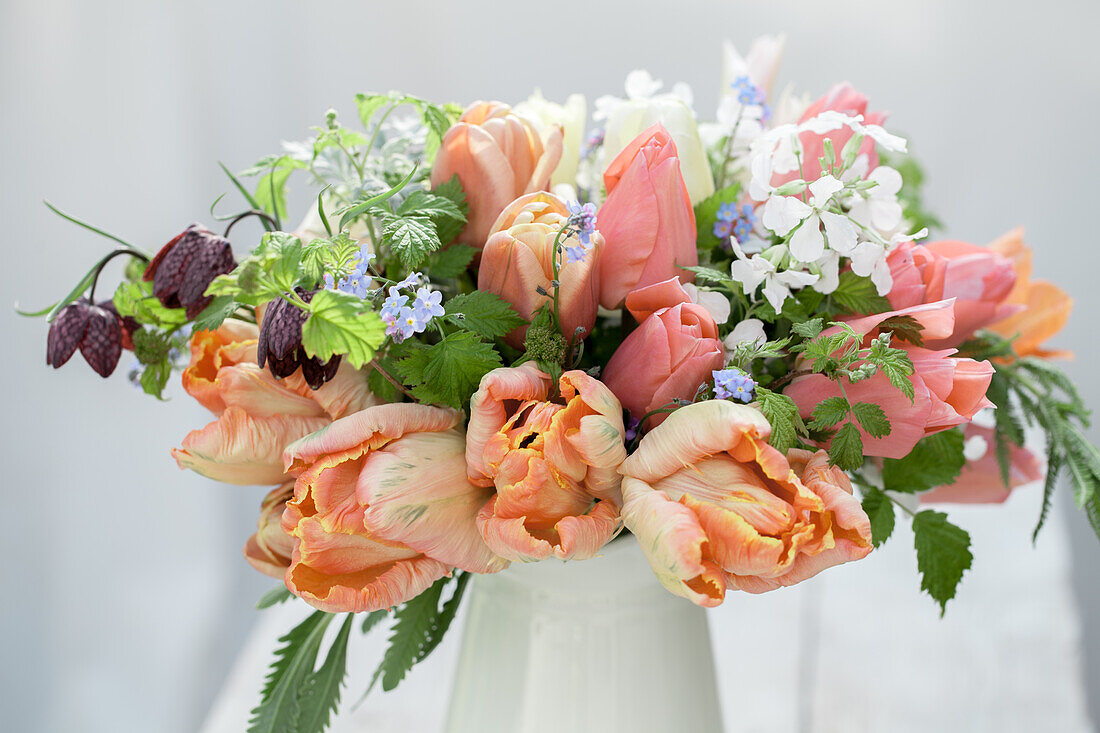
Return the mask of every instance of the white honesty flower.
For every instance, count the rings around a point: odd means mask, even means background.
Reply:
[[[887,261],[887,250],[884,245],[874,241],[865,241],[858,244],[850,254],[852,272],[861,277],[869,277],[876,287],[878,294],[884,296],[890,292],[893,284],[892,276]]]
[[[750,318],[739,322],[723,341],[723,344],[728,353],[734,351],[740,344],[747,343],[758,346],[766,343],[767,339],[762,320]]]
[[[770,251],[748,257],[734,241],[733,245],[737,258],[731,264],[731,275],[734,280],[742,284],[746,293],[752,293],[763,283],[763,296],[777,312],[781,311],[783,303],[791,294],[791,289],[799,289],[814,284],[820,278],[817,274],[789,269],[780,271],[771,259],[782,260],[782,246],[772,248]]]
[[[827,236],[830,249],[846,256],[851,253],[858,240],[857,230],[847,216],[825,210],[835,195],[844,189],[844,184],[833,176],[827,174],[809,185],[808,189],[811,195],[809,205],[802,204],[807,212],[800,225],[791,237],[789,245],[792,258],[801,262],[814,262],[824,255]],[[822,225],[826,231],[822,234]]]
[[[840,253],[831,249],[824,252],[822,256],[813,263],[813,269],[820,270],[818,281],[812,285],[814,290],[827,295],[833,293],[839,285],[840,263]]]
[[[686,283],[681,286],[694,303],[703,307],[711,316],[717,324],[723,324],[728,321],[731,311],[730,301],[726,296],[718,292],[700,289],[692,283]]]
[[[850,211],[851,218],[865,226],[872,227],[884,233],[893,233],[901,223],[902,207],[897,197],[903,183],[900,173],[893,168],[886,166],[879,166],[868,175],[865,179],[878,184],[853,201]]]

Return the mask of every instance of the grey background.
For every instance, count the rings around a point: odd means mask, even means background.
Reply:
[[[0,9],[0,157],[5,264],[0,270],[4,297],[37,308],[66,291],[107,244],[52,216],[40,203],[42,197],[152,250],[194,219],[208,220],[207,207],[227,186],[214,161],[239,170],[287,139],[300,139],[334,105],[351,124],[355,91],[400,89],[438,100],[521,99],[537,84],[550,99],[618,92],[628,70],[647,67],[658,79],[691,83],[701,115],[711,115],[718,90],[721,39],[729,37],[744,49],[757,33],[785,31],[789,40],[780,78],[816,95],[846,78],[892,115],[890,128],[908,134],[928,171],[928,200],[955,238],[984,243],[1016,224],[1026,225],[1039,276],[1055,279],[1078,299],[1069,330],[1054,343],[1075,348],[1078,359],[1067,367],[1095,406],[1100,404],[1094,366],[1100,356],[1093,318],[1100,303],[1095,236],[1095,123],[1100,110],[1100,70],[1094,45],[1100,6],[1092,2],[1007,0],[891,2],[769,0],[765,2],[403,2],[205,1],[182,3],[112,0],[3,0]],[[3,423],[4,529],[0,534],[1,703],[7,731],[194,730],[253,619],[252,603],[270,584],[239,559],[240,546],[252,529],[263,490],[220,486],[177,470],[167,449],[209,418],[177,389],[169,405],[159,405],[116,377],[106,385],[78,360],[55,375],[44,367],[45,324],[0,309],[6,350]],[[1086,627],[1088,677],[1094,717],[1100,717],[1100,545],[1078,515],[1072,525],[1075,582]]]

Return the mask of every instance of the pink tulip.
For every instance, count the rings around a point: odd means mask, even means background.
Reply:
[[[466,448],[469,480],[478,485],[497,489],[478,514],[477,524],[488,546],[500,556],[517,561],[540,560],[552,556],[564,559],[584,559],[594,557],[619,528],[620,478],[616,470],[626,455],[621,404],[602,383],[580,371],[565,372],[558,381],[560,401],[550,401],[552,379],[528,361],[516,368],[499,368],[486,375],[472,398]]]
[[[872,550],[870,524],[844,472],[829,466],[825,452],[792,451],[787,458],[767,443],[771,426],[757,409],[719,399],[684,406],[643,437],[638,449],[622,464],[625,526],[634,533],[660,582],[671,592],[702,606],[717,606],[723,601],[727,587],[758,593],[798,583],[832,566],[864,557]]]
[[[775,174],[771,182],[775,186],[799,178],[812,182],[820,178],[822,172],[819,160],[824,153],[824,139],[831,139],[835,153],[838,159],[845,146],[855,133],[845,126],[823,135],[807,131],[798,135],[802,148],[801,161],[801,171],[797,170],[783,174]],[[888,114],[880,112],[867,113],[868,99],[848,83],[841,83],[832,87],[827,94],[810,105],[805,111],[798,122],[806,122],[826,111],[834,111],[853,116],[862,114],[865,124],[883,125]],[[878,166],[878,159],[873,140],[867,137],[860,146],[859,154],[866,157],[867,163],[866,174]]]
[[[954,483],[936,488],[920,495],[920,502],[925,503],[1003,503],[1012,491],[1021,486],[1041,480],[1044,476],[1043,468],[1038,458],[1030,451],[1025,448],[1009,444],[1009,483],[1006,487],[1002,478],[995,448],[995,435],[992,429],[969,423],[965,429],[965,437],[968,442],[977,437],[985,442],[986,450],[980,458],[967,462]]]
[[[642,132],[612,161],[603,177],[608,195],[598,214],[599,228],[605,240],[600,273],[600,303],[606,308],[619,308],[630,291],[675,277],[684,282],[691,282],[695,276],[681,267],[697,265],[696,228],[694,213],[682,175],[675,145],[667,131],[659,123]]]
[[[293,496],[294,482],[292,481],[272,490],[262,502],[257,532],[251,536],[244,548],[245,559],[259,572],[282,580],[290,564],[293,547],[293,539],[281,527],[281,518],[287,503]]]
[[[871,402],[880,405],[890,422],[891,432],[886,437],[874,438],[857,425],[863,439],[865,455],[898,458],[906,456],[923,437],[970,421],[979,410],[992,404],[985,396],[993,374],[990,362],[954,357],[955,349],[933,350],[895,341],[893,345],[906,351],[913,362],[915,373],[909,378],[915,393],[912,403],[881,371],[869,379],[845,384],[843,394],[838,383],[820,374],[799,376],[783,391],[798,404],[800,415],[807,419],[819,403],[830,397],[846,394],[850,402]],[[922,325],[924,338],[934,341],[946,338],[954,331],[953,302],[949,300],[860,318],[847,322],[855,331],[864,336],[864,345],[877,335],[879,323],[896,316],[912,316]]]
[[[289,589],[312,606],[330,612],[362,612],[388,608],[414,597],[456,567],[470,572],[485,573],[501,570],[508,563],[493,555],[478,533],[474,517],[491,493],[466,481],[465,440],[460,428],[462,414],[453,410],[417,404],[395,403],[370,407],[333,422],[329,426],[288,446],[284,456],[285,469],[298,475],[293,497],[282,516],[282,527],[293,539],[291,562],[284,579]]]
[[[335,378],[317,390],[310,390],[299,372],[281,381],[255,363],[257,330],[255,326],[227,320],[216,332],[202,331],[194,333],[191,343],[191,365],[184,371],[182,379],[185,390],[219,417],[204,428],[190,432],[172,453],[181,468],[189,468],[213,480],[242,485],[276,485],[286,480],[281,460],[283,449],[290,443],[329,424],[332,420],[376,403],[368,388],[366,375],[342,362]]]
[[[549,302],[554,290],[554,244],[569,215],[567,205],[555,195],[541,192],[523,195],[507,206],[494,224],[484,248],[478,274],[478,289],[494,293],[511,303],[521,317],[529,321],[538,309]],[[596,319],[599,276],[599,259],[604,240],[598,232],[591,235],[592,250],[581,261],[571,262],[559,254],[559,295],[558,312],[564,337],[572,340],[578,328],[583,331],[581,339],[591,331]],[[513,347],[521,348],[527,331],[525,324],[509,333],[506,339]],[[562,248],[581,246],[575,236],[560,241]]]
[[[901,244],[887,258],[895,284],[887,297],[893,308],[898,309],[955,298],[955,329],[946,339],[925,340],[925,346],[935,349],[956,346],[971,337],[975,331],[1011,316],[1023,308],[1006,302],[1016,282],[1016,274],[1011,262],[991,249],[956,241],[941,241],[925,245]]]
[[[678,398],[692,400],[699,387],[711,379],[711,372],[721,368],[724,356],[715,321],[703,306],[693,303],[676,278],[671,279],[632,292],[626,299],[626,306],[642,324],[627,336],[615,351],[603,372],[603,381],[635,418],[641,419],[646,414],[666,406]],[[666,415],[658,414],[649,419],[649,425],[659,424]]]
[[[477,102],[470,106],[444,136],[431,173],[432,187],[437,186],[457,175],[465,192],[469,209],[467,224],[457,241],[479,248],[483,247],[492,225],[504,208],[521,195],[548,189],[551,177],[562,155],[563,142],[562,127],[551,125],[541,135],[533,122],[512,112],[510,106],[497,102]]]

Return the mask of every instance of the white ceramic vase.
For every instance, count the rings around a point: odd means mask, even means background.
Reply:
[[[447,733],[568,733],[663,732],[721,733],[722,728],[713,657],[705,611],[669,593],[659,585],[634,538],[626,535],[608,545],[601,556],[587,561],[515,564],[499,574],[474,577],[469,593],[469,604],[446,726]]]

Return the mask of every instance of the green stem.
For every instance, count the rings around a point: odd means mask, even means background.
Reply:
[[[52,212],[69,221],[97,234],[112,240],[118,243],[129,250],[135,255],[143,258],[148,261],[150,254],[118,237],[70,215],[58,209],[47,200],[42,201]]]
[[[366,155],[368,155],[373,149],[381,129],[388,116],[398,107],[400,103],[394,103],[386,110],[376,124],[372,135],[368,142],[366,150]]]

